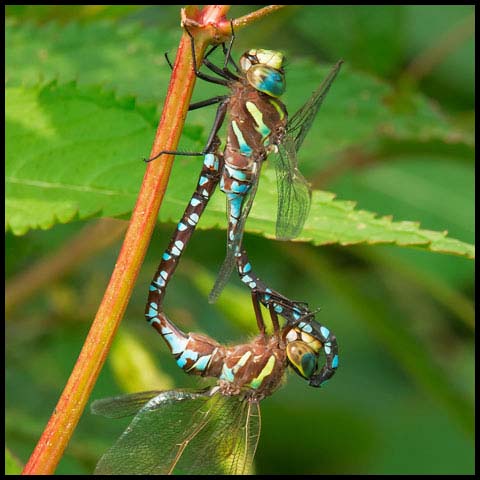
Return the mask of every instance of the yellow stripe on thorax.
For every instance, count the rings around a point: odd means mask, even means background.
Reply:
[[[254,389],[255,389],[259,388],[265,378],[269,376],[272,372],[275,364],[275,360],[276,360],[274,355],[271,355],[265,366],[262,370],[257,377],[250,382],[250,386]]]

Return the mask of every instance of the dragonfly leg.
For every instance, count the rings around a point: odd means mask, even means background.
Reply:
[[[219,104],[212,129],[211,130],[205,147],[202,152],[189,152],[175,151],[163,150],[149,159],[143,159],[147,163],[154,160],[158,158],[164,154],[176,155],[189,156],[204,156],[205,154],[215,150],[218,146],[220,142],[219,141],[217,135],[221,127],[225,117],[227,109],[228,104],[226,100],[225,100]]]
[[[293,301],[268,287],[254,272],[248,258],[246,250],[243,247],[236,257],[237,269],[241,281],[257,292],[258,300],[269,309],[271,304],[275,312],[281,315],[291,324],[297,323],[301,317],[304,317],[309,310],[307,302]]]
[[[196,76],[208,82],[222,85],[224,86],[228,86],[228,80],[224,78],[219,78],[208,75],[200,71],[200,70],[197,66],[194,37],[193,36],[188,29],[189,28],[184,27],[187,34],[189,35],[191,43],[192,60],[193,64],[193,70]]]
[[[172,71],[173,71],[173,66],[169,58],[168,53],[169,52],[165,52],[164,54],[165,60],[166,58],[167,63]]]
[[[188,111],[189,110],[190,111],[208,106],[217,103],[219,103],[224,101],[229,97],[225,95],[221,95],[223,96],[219,96],[213,97],[209,99],[197,102],[190,104]]]
[[[173,65],[170,60],[169,57],[168,52],[165,52],[164,55],[167,62],[171,70],[173,70]],[[205,54],[204,59],[205,60],[212,52],[218,48],[219,44],[215,45]],[[224,44],[222,43],[223,48],[225,48]]]
[[[280,329],[277,312],[276,313],[275,308],[273,304],[271,302],[268,306],[272,323],[274,331],[277,335],[280,330]]]
[[[219,68],[208,59],[208,57],[213,51],[217,49],[219,45],[217,44],[212,47],[205,55],[201,63],[213,72],[217,74],[223,78],[227,80],[238,80],[238,76],[232,72],[224,65],[223,69]],[[173,70],[173,65],[170,60],[167,52],[165,52],[164,55],[167,62],[171,70]],[[227,55],[227,50],[229,56],[230,54],[230,49],[229,51],[223,42],[222,46],[224,54]],[[233,63],[238,73],[239,69],[231,56],[230,56],[229,59]],[[227,58],[225,62],[227,64]],[[233,42],[231,40],[230,44]],[[228,47],[231,48],[231,46]]]
[[[266,331],[262,313],[259,301],[258,294],[255,290],[252,290],[251,293],[252,301],[257,323],[259,330],[262,335],[265,335]]]
[[[231,19],[230,23],[231,27],[231,35],[229,45],[227,50],[226,47],[224,43],[222,45],[225,57],[225,61],[223,69],[228,71],[228,63],[231,62],[238,74],[240,72],[240,68],[239,67],[235,62],[232,57],[231,54],[232,47],[235,39],[235,34],[233,25],[233,21]]]

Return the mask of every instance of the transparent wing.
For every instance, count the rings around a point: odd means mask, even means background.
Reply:
[[[230,231],[227,231],[227,249],[226,256],[220,270],[213,287],[209,295],[209,303],[214,303],[218,298],[228,281],[235,266],[235,253],[240,250],[242,242],[245,224],[252,206],[256,193],[260,176],[260,170],[261,166],[259,164],[258,169],[258,173],[253,181],[249,191],[245,196],[241,212],[241,215],[235,228],[233,238],[230,238]]]
[[[143,392],[106,398],[94,401],[91,405],[91,413],[111,418],[120,418],[130,416],[136,413],[152,398],[161,393],[160,391],[146,391],[148,392]]]
[[[327,76],[318,88],[312,95],[308,101],[289,119],[286,136],[293,140],[295,153],[297,152],[310,128],[316,115],[326,96],[343,63],[343,59],[336,63]]]
[[[219,397],[217,407],[212,413],[211,421],[201,430],[195,438],[191,440],[176,468],[174,473],[187,474],[204,474],[221,473],[230,475],[247,474],[253,474],[252,465],[260,433],[260,411],[258,403],[251,403],[238,397],[225,397],[221,395],[216,395]]]
[[[148,402],[137,414],[113,447],[104,454],[97,465],[95,474],[154,474],[187,473],[204,474],[243,473],[250,468],[259,433],[259,423],[254,415],[249,419],[252,408],[249,403],[237,397],[225,397],[219,394],[212,395],[183,391],[162,392]],[[249,441],[234,441],[245,432],[245,424],[249,423]],[[256,439],[254,449],[252,443]]]
[[[296,152],[293,140],[286,138],[282,144],[278,145],[278,151],[272,158],[276,171],[278,196],[276,230],[276,237],[285,240],[297,237],[300,233],[302,229],[309,212],[311,200],[311,192],[309,184],[298,169]]]
[[[288,239],[295,238],[301,231],[309,212],[311,197],[309,184],[298,169],[297,153],[307,134],[319,109],[325,98],[331,85],[344,61],[339,61],[332,69],[326,78],[310,98],[289,120],[284,139],[278,147],[278,153],[271,157],[276,169],[278,193],[278,201],[276,231],[277,239]]]

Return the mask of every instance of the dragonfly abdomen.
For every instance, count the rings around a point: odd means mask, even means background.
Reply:
[[[155,317],[151,315],[152,311],[162,312],[163,300],[168,283],[173,275],[178,264],[180,257],[193,233],[198,222],[219,180],[220,174],[220,166],[221,158],[211,153],[205,155],[203,164],[196,188],[173,235],[167,248],[163,254],[162,259],[155,275],[150,285],[148,300],[145,312],[146,318],[151,324]]]

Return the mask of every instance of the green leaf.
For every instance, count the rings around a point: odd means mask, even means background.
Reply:
[[[43,88],[12,87],[6,89],[7,112],[6,117],[7,144],[6,177],[6,200],[7,224],[15,233],[20,234],[31,228],[49,228],[56,222],[65,223],[76,218],[84,218],[102,213],[114,216],[128,213],[134,205],[136,195],[130,188],[141,183],[142,167],[129,177],[125,168],[129,151],[136,151],[141,154],[152,138],[152,127],[130,99],[122,102],[114,99],[113,95],[101,94],[99,90],[88,92],[78,90],[73,84],[61,87],[51,86]]]
[[[70,84],[63,86],[50,85],[43,88],[10,87],[6,92],[7,114],[6,215],[8,228],[18,234],[26,232],[29,228],[49,228],[57,221],[65,223],[75,218],[128,215],[133,207],[145,166],[138,158],[153,137],[153,127],[148,121],[148,112],[129,100],[120,100],[95,88],[86,89]],[[333,200],[333,194],[317,191],[313,195],[312,209],[301,238],[317,245],[335,243],[347,245],[355,243],[394,243],[404,246],[414,245],[436,251],[473,257],[473,247],[456,240],[446,238],[445,233],[422,230],[413,222],[392,222],[389,217],[376,218],[373,213],[354,209],[354,203]],[[175,163],[172,178],[161,213],[162,221],[177,221],[184,209],[198,176],[198,159],[178,158]],[[262,173],[261,186],[247,226],[247,230],[273,237],[276,199],[276,184],[272,169],[265,169]],[[201,228],[224,227],[224,197],[216,194],[200,223]],[[190,130],[190,139],[195,136]]]
[[[168,51],[173,55],[180,36],[180,30],[174,32],[162,29],[146,29],[140,24],[121,24],[111,21],[104,21],[87,24],[70,23],[64,26],[53,23],[43,26],[37,26],[32,24],[20,25],[13,21],[7,21],[6,30],[6,81],[9,86],[30,85],[57,80],[60,84],[75,80],[81,85],[94,84],[115,89],[118,95],[135,95],[137,99],[162,102],[165,95],[170,71],[163,54]]]

